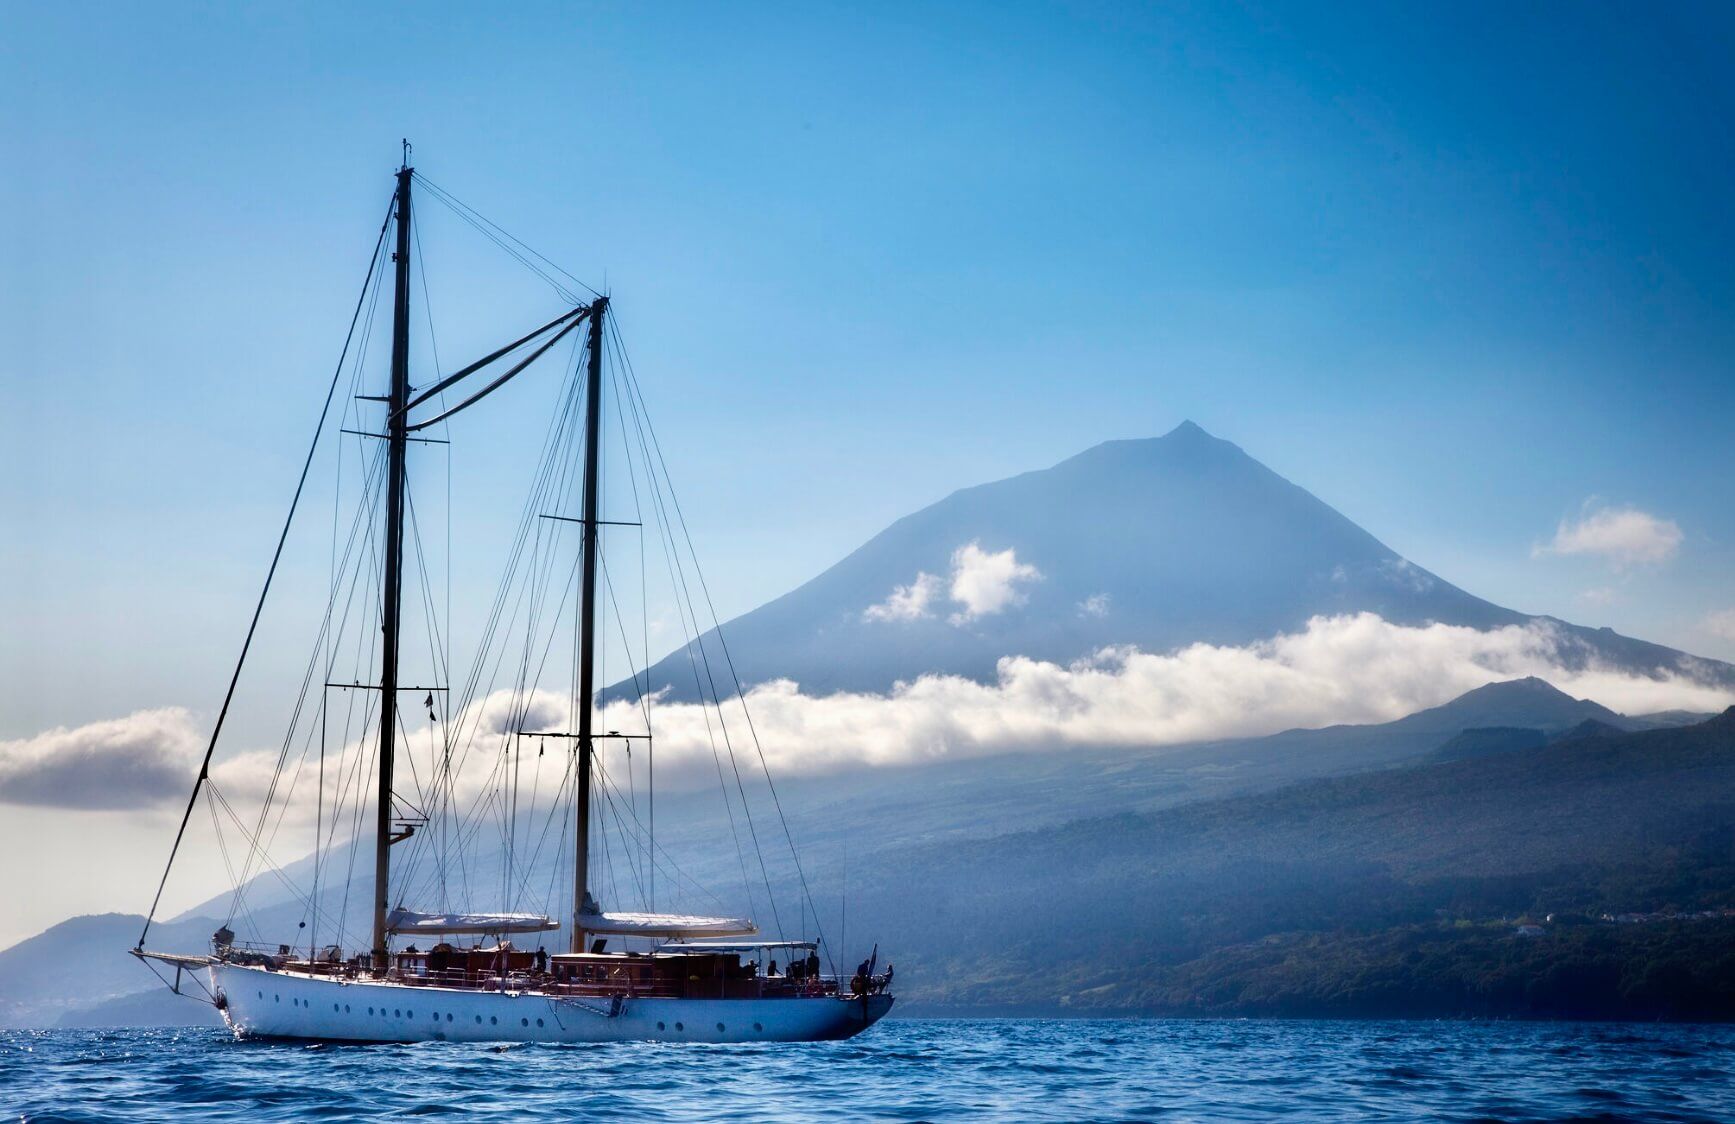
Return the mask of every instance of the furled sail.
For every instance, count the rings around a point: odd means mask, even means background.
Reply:
[[[541,915],[521,913],[455,913],[431,914],[395,909],[387,917],[387,929],[389,933],[480,934],[493,934],[548,931],[559,928],[559,923]]]
[[[586,933],[657,937],[719,937],[756,934],[757,926],[749,919],[707,916],[627,912],[601,912],[585,911],[579,918],[580,926]]]

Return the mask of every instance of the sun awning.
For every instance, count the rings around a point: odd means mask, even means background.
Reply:
[[[460,913],[428,914],[398,909],[387,916],[387,930],[392,933],[473,934],[493,934],[549,931],[559,928],[559,923],[541,915],[518,913]]]
[[[756,925],[749,919],[708,916],[622,912],[586,912],[579,916],[579,928],[590,934],[657,937],[694,937],[750,935],[758,932]]]

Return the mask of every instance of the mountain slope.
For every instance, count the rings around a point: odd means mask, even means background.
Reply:
[[[1564,912],[1592,918],[1604,911],[1718,911],[1735,906],[1735,714],[1735,709],[1699,726],[1611,735],[1468,759],[1310,781],[1259,794],[1197,803],[1150,814],[1097,818],[986,840],[884,852],[852,886],[851,922],[895,952],[914,1005],[1067,1007],[1112,1011],[1173,1009],[1194,960],[1281,935],[1315,934],[1324,944],[1401,927]],[[1306,941],[1284,937],[1290,977],[1307,982]],[[1719,979],[1735,987],[1735,958],[1722,957]],[[1234,991],[1221,963],[1209,971],[1215,986]]]
[[[789,593],[724,625],[730,651],[745,684],[789,676],[814,695],[839,690],[883,691],[897,681],[935,670],[990,680],[998,658],[1014,654],[1063,663],[1112,644],[1160,652],[1195,642],[1240,645],[1302,628],[1313,615],[1370,612],[1401,625],[1441,622],[1484,629],[1536,620],[1480,599],[1412,564],[1323,502],[1235,447],[1188,422],[1162,438],[1107,442],[1046,470],[966,489],[898,521],[831,568]],[[955,553],[972,542],[989,554],[1013,549],[1017,563],[1037,568],[1014,591],[1026,600],[971,617],[950,599]],[[1675,668],[1682,653],[1608,632],[1560,625],[1582,644],[1577,659],[1598,656],[1625,669]],[[683,651],[652,667],[649,684],[678,698],[693,697],[695,672]],[[921,575],[928,574],[927,605],[905,603],[899,619],[871,619],[866,612]],[[704,641],[714,660],[720,649],[713,634]],[[611,693],[631,694],[630,683]]]

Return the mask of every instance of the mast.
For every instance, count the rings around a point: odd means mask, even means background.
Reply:
[[[384,571],[382,598],[382,658],[380,715],[378,743],[378,793],[372,945],[372,962],[375,973],[383,973],[388,965],[386,921],[389,904],[389,850],[392,844],[392,795],[397,707],[407,434],[411,203],[412,170],[407,164],[407,158],[397,174],[395,276],[390,382],[387,410],[388,457]]]
[[[573,912],[569,951],[584,952],[585,936],[581,921],[589,897],[588,888],[592,769],[592,702],[594,687],[596,578],[599,549],[598,505],[602,347],[608,298],[599,296],[591,305],[587,357],[587,396],[583,507],[582,587],[579,682],[578,749],[579,754],[577,796]]]

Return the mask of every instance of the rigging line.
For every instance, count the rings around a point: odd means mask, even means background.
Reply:
[[[334,585],[330,590],[320,632],[309,660],[281,751],[262,805],[254,834],[250,838],[251,848],[242,869],[242,882],[246,882],[252,875],[254,852],[262,848],[268,849],[280,829],[307,755],[308,744],[304,744],[302,756],[270,837],[264,837],[265,828],[291,744],[308,696],[313,676],[320,664],[319,658],[326,638],[331,633],[332,615],[337,601],[338,587]],[[372,513],[366,502],[358,510],[356,521],[352,526],[350,543],[344,554],[344,565],[346,570],[358,527],[365,516]],[[347,606],[345,615],[340,621],[339,628],[347,621]],[[322,691],[321,706],[325,703]],[[236,892],[244,893],[244,886]]]
[[[319,656],[330,633],[332,612],[337,600],[338,586],[334,583],[329,593],[319,636],[316,640],[272,779],[260,812],[257,826],[249,838],[250,847],[236,890],[237,897],[246,895],[246,884],[252,877],[254,856],[262,849],[267,851],[288,811],[288,796],[269,839],[262,844],[266,824],[289,750],[294,740],[301,713],[305,707],[313,672],[319,664]],[[291,780],[289,794],[293,794],[306,759],[308,746],[304,745],[295,776]],[[354,545],[356,527],[352,526],[350,542],[344,554],[344,569]],[[358,521],[367,513],[365,503],[356,516]],[[310,726],[309,741],[313,732]]]
[[[424,175],[417,173],[416,179],[433,189],[437,196],[441,196],[450,201],[448,205],[461,207],[475,215],[477,219],[491,227],[501,235],[515,244],[576,284],[598,297],[602,294],[490,220],[460,200],[449,191],[427,179]]]
[[[758,841],[756,827],[732,744],[722,706],[697,616],[696,607],[686,583],[685,568],[676,558],[676,567],[680,574],[681,590],[687,601],[693,617],[694,632],[697,636],[696,642],[700,658],[704,665],[705,679],[710,684],[712,704],[717,708],[719,729],[722,734],[742,804],[743,812],[753,844],[772,913],[774,925],[778,931],[780,940],[785,937],[781,924],[779,912],[771,886],[763,850]],[[658,488],[654,493],[663,514],[662,522],[672,544],[673,526],[667,519],[667,511],[662,509],[661,500],[662,489]],[[664,478],[671,502],[675,503],[676,516],[680,518],[678,502],[674,495],[672,484],[667,481],[666,462],[664,468]],[[697,572],[697,556],[693,550],[689,533],[687,537],[688,551],[692,558]],[[642,416],[643,427],[650,429],[652,440],[655,441],[654,428],[650,427],[648,416]],[[625,363],[624,349],[619,347],[617,334],[617,353]],[[641,422],[641,412],[634,409],[635,425]],[[704,701],[704,690],[701,686],[699,692],[702,705]],[[685,526],[683,518],[681,524],[684,532]],[[647,451],[647,464],[651,460]],[[697,665],[695,665],[695,676],[697,679]],[[707,726],[709,726],[709,716],[707,712]],[[659,459],[661,454],[659,445],[658,450]]]
[[[501,617],[516,581],[518,566],[533,524],[542,482],[549,472],[556,452],[563,444],[563,435],[573,423],[577,402],[576,363],[563,388],[564,400],[559,409],[551,412],[538,469],[512,540],[503,574],[484,624],[482,637],[459,699],[461,717],[474,700],[500,625]],[[475,715],[459,764],[461,768],[468,753],[480,715]],[[462,717],[458,736],[462,736]]]
[[[559,418],[551,418],[550,429],[538,477],[539,483],[528,498],[515,536],[507,567],[485,626],[483,642],[479,648],[462,695],[462,706],[467,709],[477,697],[490,652],[495,646],[507,600],[515,587],[519,590],[512,612],[514,621],[523,602],[524,587],[517,578],[519,566],[533,526],[540,523],[534,516],[558,451],[569,436],[578,398],[576,382],[570,382],[565,407]],[[481,714],[479,710],[467,716],[470,733],[465,737],[457,771],[462,772],[480,728]],[[489,691],[497,677],[508,646],[502,641],[494,660],[494,671],[489,680]]]
[[[380,253],[395,205],[395,198],[382,225],[339,361],[333,376],[297,486],[235,668],[185,811],[161,879],[136,946],[142,948],[152,923],[200,787],[208,779],[210,763],[273,579],[319,442],[367,292],[380,259]]]
[[[445,205],[463,221],[548,285],[565,300],[575,303],[580,299],[578,295],[490,230],[477,218],[465,213],[436,192],[430,192],[428,196]]]
[[[750,912],[756,912],[751,882],[746,866],[744,852],[734,812],[734,803],[729,793],[710,713],[710,705],[705,698],[704,687],[693,652],[697,619],[693,612],[690,596],[682,597],[685,589],[684,574],[677,580],[677,571],[681,569],[660,488],[651,488],[650,495],[658,515],[659,543],[663,551],[673,597],[684,640],[683,651],[693,675],[699,710],[704,721],[708,742],[718,774],[719,786],[736,851]],[[641,449],[648,466],[651,462],[638,409],[634,406],[632,411]],[[693,630],[688,627],[689,615],[693,615]]]
[[[552,275],[509,244],[499,235],[488,229],[480,215],[469,213],[449,193],[443,194],[433,185],[424,180],[424,186],[429,187],[429,196],[448,208],[460,219],[562,295],[566,296],[571,292]],[[571,294],[575,300],[577,294]]]
[[[632,453],[631,442],[624,411],[617,409],[615,424],[620,436],[623,461],[626,465],[638,534],[640,613],[645,680],[641,687],[637,663],[625,627],[625,616],[621,611],[608,572],[606,556],[602,557],[604,578],[615,613],[637,700],[642,710],[646,733],[647,781],[649,818],[654,839],[655,784],[653,731],[648,697],[650,658],[648,643],[648,615],[645,549],[643,529],[644,515]],[[626,400],[621,381],[620,364],[610,369],[617,400]],[[651,865],[646,908],[655,911],[655,867]],[[636,788],[632,795],[632,804],[637,809]],[[629,780],[632,775],[629,755]]]

